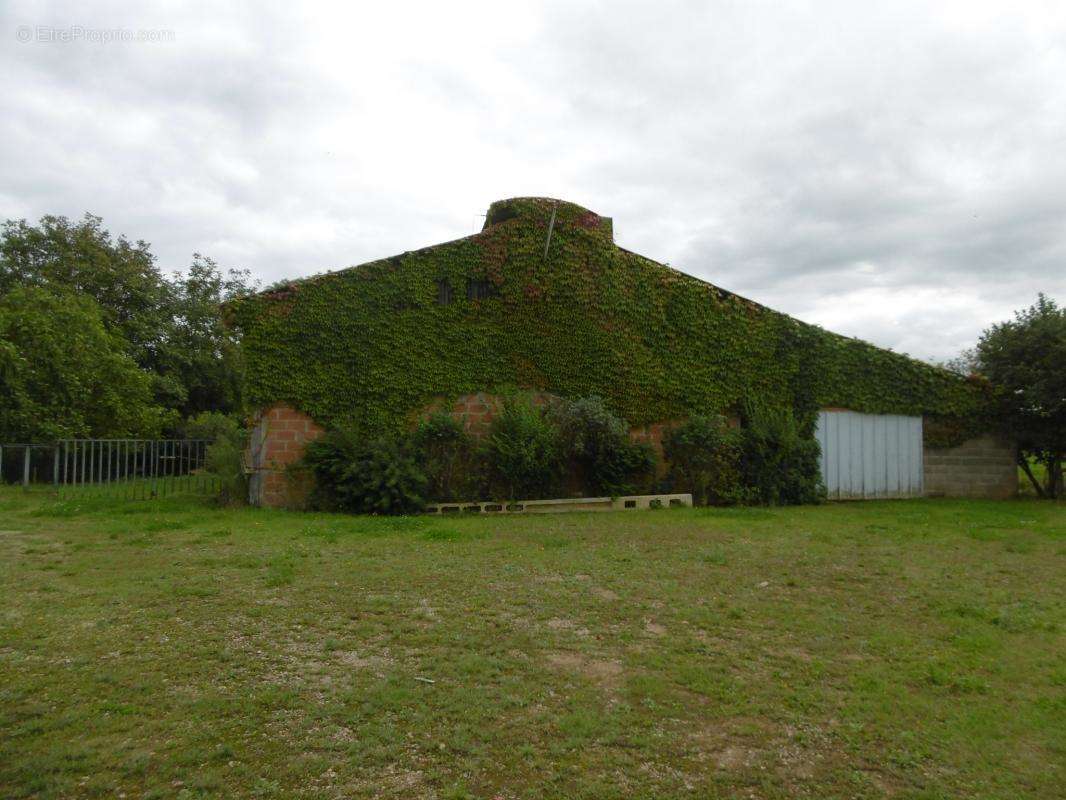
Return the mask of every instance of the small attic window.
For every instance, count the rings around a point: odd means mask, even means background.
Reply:
[[[453,300],[453,289],[448,278],[442,278],[437,280],[437,304],[443,306],[450,305]]]
[[[470,279],[467,283],[467,299],[474,300],[478,300],[499,297],[499,290],[497,286],[490,281],[483,279]]]

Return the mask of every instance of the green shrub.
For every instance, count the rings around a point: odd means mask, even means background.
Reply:
[[[215,440],[239,437],[244,429],[243,421],[235,416],[219,412],[205,411],[188,418],[180,424],[179,431],[182,437],[189,439],[200,439]]]
[[[743,502],[747,494],[742,483],[740,470],[741,454],[741,433],[730,425],[726,417],[719,415],[697,415],[668,431],[663,441],[664,456],[670,464],[670,473],[675,490],[686,490],[692,493],[695,505],[729,505]]]
[[[742,436],[742,451],[741,468],[744,481],[751,491],[753,501],[769,505],[792,505],[820,502],[824,495],[819,466],[820,447],[813,436],[813,425],[802,426],[790,408],[768,408],[760,404],[750,403],[745,408]]]
[[[465,496],[471,492],[476,493],[478,467],[472,441],[460,422],[443,412],[438,412],[420,422],[413,435],[412,442],[419,459],[419,463],[427,478],[427,496],[431,501],[444,502],[477,498]]]
[[[597,396],[573,400],[562,400],[552,406],[550,414],[551,421],[558,427],[563,455],[575,472],[578,485],[584,490],[593,494],[615,496],[636,493],[647,486],[653,475],[656,461],[654,451],[646,444],[633,442],[629,437],[628,424],[610,411],[602,399]]]
[[[520,397],[506,400],[502,410],[494,419],[483,448],[489,482],[494,492],[511,499],[539,499],[551,496],[560,485],[563,468],[562,449],[558,430],[549,419],[546,412],[533,406],[529,399]]]
[[[427,479],[418,464],[410,440],[404,437],[383,437],[368,441],[361,440],[351,433],[342,431],[331,431],[308,445],[303,460],[314,476],[316,486],[310,503],[321,508],[372,514],[400,514],[416,512],[425,506]]]
[[[189,437],[193,438],[214,438],[213,442],[207,447],[205,455],[205,469],[218,478],[220,487],[219,500],[224,505],[242,504],[248,501],[248,476],[245,471],[243,454],[247,444],[248,432],[234,423],[214,437]]]
[[[339,510],[342,504],[340,486],[347,481],[347,472],[358,461],[361,448],[360,439],[353,432],[345,430],[331,430],[307,444],[301,461],[303,466],[310,471],[314,478],[314,486],[308,505],[325,510]]]

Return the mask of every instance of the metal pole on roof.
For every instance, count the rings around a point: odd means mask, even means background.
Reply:
[[[544,252],[544,260],[546,261],[551,238],[552,236],[558,204],[557,200],[553,206]]]

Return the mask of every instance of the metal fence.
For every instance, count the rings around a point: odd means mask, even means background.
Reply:
[[[206,459],[211,440],[197,439],[68,439],[49,444],[0,444],[0,478],[6,483],[51,484],[61,496],[77,493],[108,493],[124,499],[145,499],[180,494],[209,494],[219,491],[219,480],[206,469]]]

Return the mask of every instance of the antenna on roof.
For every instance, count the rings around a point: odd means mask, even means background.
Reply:
[[[546,261],[555,221],[558,202],[557,200],[553,206],[548,232],[546,240],[543,259]]]

